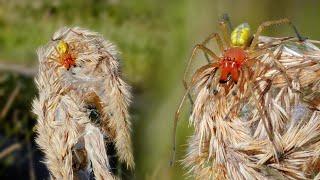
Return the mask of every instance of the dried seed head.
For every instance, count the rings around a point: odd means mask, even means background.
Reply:
[[[46,155],[46,163],[53,177],[59,179],[72,179],[72,177],[85,174],[89,176],[93,169],[94,174],[97,179],[107,179],[114,178],[108,163],[108,157],[106,153],[106,141],[115,143],[118,158],[129,167],[133,168],[134,164],[131,146],[131,140],[130,135],[131,125],[128,110],[130,99],[129,86],[120,78],[118,52],[114,45],[98,34],[82,28],[74,27],[76,28],[63,28],[57,31],[54,35],[51,42],[38,50],[39,64],[39,72],[36,80],[39,91],[39,97],[34,100],[34,112],[38,117],[37,131],[38,133],[37,142]],[[96,109],[99,122],[91,120],[92,116],[87,112]],[[87,162],[86,166],[82,165],[83,162]],[[90,161],[81,161],[86,158]],[[79,153],[84,151],[87,153]]]
[[[320,140],[320,114],[317,109],[320,101],[310,101],[311,97],[316,97],[319,92],[320,73],[320,50],[308,42],[285,41],[271,38],[263,37],[259,43],[260,48],[265,44],[273,44],[270,49],[274,55],[269,54],[259,57],[257,62],[252,68],[254,72],[241,72],[237,86],[219,84],[213,70],[209,68],[205,70],[196,72],[197,76],[193,80],[193,96],[196,97],[190,118],[190,122],[196,130],[189,140],[189,147],[183,163],[191,175],[199,179],[268,179],[272,178],[293,179],[311,179],[319,175],[319,168],[315,167],[319,164]],[[284,66],[282,70],[274,66],[274,56]],[[272,129],[272,135],[268,134],[268,129]],[[288,77],[284,74],[288,72]]]

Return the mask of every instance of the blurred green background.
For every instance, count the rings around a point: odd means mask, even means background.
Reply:
[[[52,34],[59,28],[63,26],[79,26],[99,32],[118,46],[122,53],[122,65],[123,77],[133,88],[134,97],[131,109],[133,128],[134,153],[136,164],[136,169],[130,179],[187,179],[186,172],[178,163],[173,167],[169,166],[172,143],[172,129],[174,113],[183,94],[182,78],[184,69],[192,48],[197,43],[201,41],[209,34],[217,30],[217,22],[222,13],[228,13],[234,25],[247,21],[254,30],[263,21],[287,17],[293,21],[303,35],[313,39],[320,39],[320,26],[318,22],[320,15],[320,1],[314,0],[303,1],[297,0],[194,0],[82,0],[75,1],[51,0],[41,0],[14,0],[8,1],[0,0],[0,66],[18,64],[20,68],[35,69],[37,65],[36,48],[48,42]],[[24,177],[24,179],[44,179],[49,174],[41,162],[41,153],[37,150],[33,140],[34,134],[32,130],[35,120],[30,111],[32,98],[37,94],[31,77],[7,71],[0,71],[0,113],[7,105],[15,89],[19,92],[9,106],[7,112],[0,114],[0,175],[1,179]],[[185,106],[178,128],[178,159],[182,159],[185,153],[187,137],[192,133],[192,128],[188,128],[188,106]],[[284,36],[293,36],[292,30],[286,26],[283,26],[266,31],[265,35]],[[1,158],[1,153],[14,144],[20,144],[15,150]],[[199,62],[206,63],[199,55]]]

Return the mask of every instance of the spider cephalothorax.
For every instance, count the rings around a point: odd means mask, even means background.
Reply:
[[[233,47],[229,49],[228,49],[224,52],[223,56],[220,62],[221,75],[220,76],[220,83],[224,83],[228,81],[228,76],[230,76],[234,83],[237,83],[238,82],[239,74],[239,69],[240,69],[247,58],[247,53],[241,48],[237,47]]]

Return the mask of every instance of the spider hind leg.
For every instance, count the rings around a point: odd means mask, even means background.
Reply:
[[[301,36],[299,32],[295,26],[289,19],[285,18],[281,19],[272,21],[266,21],[261,24],[258,28],[251,43],[250,48],[252,51],[258,43],[258,40],[263,30],[269,27],[277,25],[286,24],[290,25],[294,31],[299,41],[303,41],[308,38],[303,38],[305,37]]]
[[[294,24],[292,22],[291,25],[299,41],[302,42],[306,40],[307,38],[308,40],[308,38],[301,35]]]
[[[221,20],[222,21],[223,21],[227,23],[229,29],[232,30],[233,28],[230,18],[231,17],[227,14],[229,13],[224,13],[223,15],[222,13]]]

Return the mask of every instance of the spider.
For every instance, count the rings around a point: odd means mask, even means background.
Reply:
[[[223,88],[225,88],[225,96],[227,96],[230,89],[234,86],[244,89],[243,88],[245,81],[248,86],[249,92],[255,92],[252,84],[254,84],[252,74],[256,70],[252,68],[258,63],[262,62],[257,58],[263,55],[267,54],[272,58],[273,62],[271,66],[279,70],[280,73],[284,76],[288,83],[287,83],[291,88],[291,80],[285,71],[285,67],[279,62],[277,57],[269,49],[271,46],[266,45],[262,47],[259,47],[259,37],[264,29],[268,27],[283,24],[289,24],[293,29],[300,41],[306,40],[299,33],[296,28],[289,19],[286,18],[273,21],[267,21],[262,23],[258,28],[254,35],[251,35],[248,23],[243,23],[232,30],[231,34],[229,34],[227,24],[231,30],[232,28],[231,24],[228,18],[225,18],[225,21],[221,21],[219,24],[222,34],[222,38],[218,33],[213,33],[206,38],[202,43],[198,44],[194,47],[186,68],[184,75],[183,82],[186,92],[181,101],[175,115],[173,131],[173,154],[171,163],[175,162],[174,161],[176,142],[176,133],[177,123],[179,118],[180,110],[184,102],[187,95],[193,107],[193,101],[189,92],[197,79],[199,74],[209,69],[213,69],[211,72],[214,77],[216,72],[220,72],[220,76],[217,77],[218,81],[217,83]],[[192,75],[190,88],[186,80],[188,70],[195,55],[198,50],[202,50],[208,59],[209,64],[201,67]],[[254,102],[267,130],[269,140],[273,143],[273,135],[272,128],[269,117],[265,112],[264,104],[259,103],[259,100],[253,97]],[[221,56],[216,55],[216,54],[205,46],[210,40],[216,40],[218,47],[221,52]],[[270,87],[269,83],[262,92],[262,97]],[[245,100],[244,96],[239,102]],[[239,83],[239,79],[244,82]],[[264,81],[268,82],[271,80],[266,80]]]
[[[60,40],[57,46],[57,52],[58,52],[60,56],[59,57],[60,63],[68,70],[71,68],[69,67],[75,66],[75,62],[76,58],[75,55],[70,52],[69,44],[65,42],[62,40]]]
[[[72,67],[75,67],[76,65],[76,54],[74,53],[75,47],[69,43],[65,42],[64,40],[60,40],[56,46],[54,47],[55,49],[55,54],[53,54],[48,58],[56,62],[68,70]]]
[[[71,42],[67,42],[61,39],[65,38],[69,33],[74,33],[79,36],[83,36],[83,34],[81,33],[79,33],[71,28],[66,28],[62,33],[62,34],[55,35],[52,37],[52,41],[56,41],[59,40],[59,41],[55,47],[55,51],[57,55],[53,55],[49,58],[57,62],[68,70],[72,67],[75,67],[76,65],[76,55],[75,51],[76,49],[80,49],[80,45],[78,42],[78,44]]]

